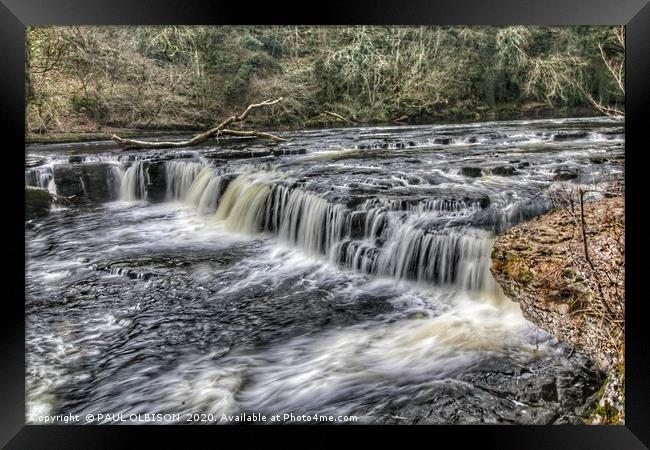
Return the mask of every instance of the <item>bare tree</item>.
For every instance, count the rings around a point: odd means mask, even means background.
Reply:
[[[625,37],[625,26],[620,26],[614,30],[615,41],[618,48],[618,53],[623,56],[613,57],[606,54],[603,44],[599,42],[598,46],[602,60],[613,78],[620,93],[624,96],[625,92],[624,67]],[[614,107],[604,105],[601,100],[597,100],[580,85],[580,88],[592,105],[601,112],[607,115],[624,117],[625,113],[616,106]]]

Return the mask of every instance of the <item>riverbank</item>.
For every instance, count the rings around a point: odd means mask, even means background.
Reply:
[[[624,423],[624,199],[621,195],[584,204],[584,227],[588,251],[585,259],[579,199],[571,198],[573,191],[565,194],[569,206],[573,200],[574,207],[560,207],[546,214],[514,227],[497,238],[492,254],[492,273],[510,299],[520,304],[523,315],[529,320],[592,358],[608,376],[601,389],[593,412],[592,423]]]
[[[248,127],[268,131],[293,131],[305,129],[316,129],[357,126],[361,127],[374,126],[398,126],[461,123],[471,123],[486,121],[539,119],[578,117],[599,117],[598,113],[588,107],[557,107],[535,102],[511,103],[499,105],[495,108],[479,107],[470,109],[457,107],[447,108],[431,115],[407,117],[403,120],[390,122],[380,121],[368,121],[348,122],[337,120],[331,116],[323,116],[315,120],[274,127],[253,117],[248,119]],[[163,123],[153,123],[145,127],[131,127],[117,126],[97,128],[90,123],[79,123],[64,132],[50,131],[46,133],[37,133],[31,132],[26,135],[26,144],[66,143],[109,140],[113,134],[128,138],[136,138],[174,135],[178,136],[198,134],[206,130],[181,123],[171,123],[167,121]]]

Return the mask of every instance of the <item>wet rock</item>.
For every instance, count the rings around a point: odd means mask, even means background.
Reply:
[[[518,171],[513,167],[507,166],[499,166],[491,169],[491,173],[494,175],[501,176],[510,176],[517,175]]]
[[[238,174],[226,174],[221,176],[220,191],[219,189],[218,197],[221,198],[221,197],[227,189],[230,183],[240,175]]]
[[[491,202],[489,196],[487,195],[482,195],[478,200],[479,206],[484,209],[488,207],[489,206]]]
[[[558,395],[556,381],[552,379],[544,381],[541,385],[541,398],[548,402],[554,402],[558,400]]]
[[[160,155],[159,155],[157,159],[164,160],[185,159],[193,158],[195,156],[193,153],[185,152],[166,152]]]
[[[593,371],[587,359],[583,355],[574,354],[572,364],[584,365],[582,370],[572,371],[561,364],[544,358],[540,359],[534,357],[523,363],[533,371],[526,372],[527,378],[520,377],[512,370],[513,364],[497,360],[478,370],[465,373],[456,380],[448,378],[423,384],[419,396],[391,400],[383,409],[372,411],[372,421],[387,424],[510,424],[525,424],[584,423],[588,417],[588,410],[593,394],[597,389]],[[572,397],[557,398],[560,379],[566,385],[579,386]],[[356,411],[362,417],[365,411]]]
[[[532,164],[529,162],[522,162],[517,165],[518,168],[520,168],[528,167]]]
[[[347,208],[351,209],[355,209],[356,208],[365,202],[368,198],[367,196],[361,195],[351,195],[345,202]],[[336,202],[336,200],[333,201]]]
[[[25,167],[27,168],[31,168],[40,166],[46,163],[46,159],[44,158],[30,156],[27,156],[25,160]]]
[[[478,167],[472,167],[466,166],[461,168],[461,174],[468,177],[481,177],[483,174],[482,169]]]
[[[113,165],[103,162],[90,162],[92,163],[74,164],[58,164],[54,165],[53,175],[58,194],[64,196],[68,197],[72,196],[84,198],[93,202],[106,202],[116,199],[117,195],[114,174],[111,169]]]
[[[156,161],[148,163],[146,168],[148,175],[147,179],[148,183],[146,188],[147,192],[147,200],[153,203],[164,202],[166,198],[167,187],[165,165],[164,161]]]
[[[253,150],[220,150],[207,152],[202,155],[207,158],[230,159],[242,159],[262,157],[270,156],[274,153],[269,149],[255,149]]]
[[[576,132],[562,132],[558,133],[553,136],[553,141],[563,141],[570,140],[579,139],[587,137],[589,133],[585,131],[578,131]]]
[[[447,145],[451,144],[452,142],[452,138],[444,137],[442,138],[435,138],[434,140],[434,144]]]
[[[25,186],[25,218],[26,220],[35,218],[45,216],[49,213],[52,200],[50,193],[45,189],[38,188],[30,186]]]
[[[306,150],[305,148],[301,148],[299,149],[274,149],[270,152],[275,156],[293,155],[297,155],[306,154]]]
[[[350,220],[350,237],[353,239],[362,239],[365,234],[365,224],[367,216],[367,211],[355,211],[351,213]]]
[[[602,131],[600,133],[604,135],[616,135],[625,134],[625,129],[622,127],[614,127],[614,128]]]
[[[589,160],[591,163],[596,164],[602,164],[608,161],[606,158],[598,157],[590,157]]]
[[[80,155],[73,155],[68,158],[68,162],[71,163],[82,163],[84,159],[84,157]]]
[[[136,160],[136,155],[132,154],[128,155],[120,155],[117,159],[121,162],[132,162]]]
[[[416,146],[416,143],[413,141],[409,141],[408,144],[408,146],[413,147],[411,146]]]
[[[572,169],[561,168],[557,168],[555,172],[555,179],[559,180],[560,181],[566,181],[574,179],[577,179],[579,175],[578,172]]]

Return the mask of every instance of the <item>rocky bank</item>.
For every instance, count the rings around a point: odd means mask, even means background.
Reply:
[[[612,197],[584,204],[584,226],[587,244],[587,259],[585,255],[579,200],[564,206],[512,228],[497,238],[492,255],[492,273],[510,299],[519,303],[523,314],[527,319],[589,356],[607,376],[594,409],[592,423],[622,423],[624,419],[624,240],[624,197]]]

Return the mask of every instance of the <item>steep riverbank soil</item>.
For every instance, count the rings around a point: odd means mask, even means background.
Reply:
[[[579,205],[574,215],[567,209],[558,209],[512,228],[497,238],[492,255],[492,273],[510,299],[520,303],[524,317],[590,356],[610,376],[607,385],[603,387],[603,394],[612,397],[600,405],[598,413],[602,416],[622,416],[624,322],[624,197],[615,197],[584,204],[585,227],[589,260],[585,259]],[[621,402],[621,410],[612,414],[609,410]],[[612,384],[616,388],[612,394]]]

